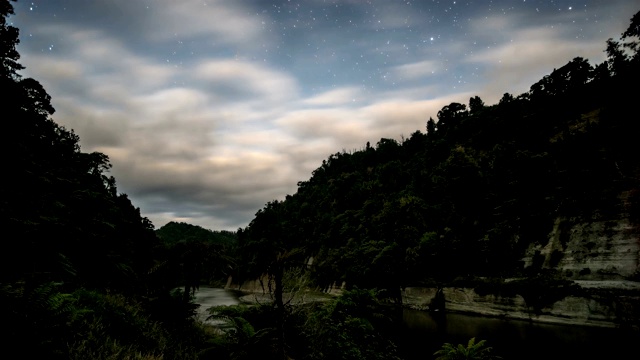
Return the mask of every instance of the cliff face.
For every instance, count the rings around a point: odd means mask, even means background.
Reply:
[[[638,328],[640,324],[640,283],[627,281],[604,282],[600,281],[576,281],[583,291],[583,296],[568,296],[540,309],[533,309],[521,295],[503,296],[492,294],[478,294],[474,289],[464,288],[444,288],[441,293],[444,297],[444,308],[439,310],[467,313],[488,316],[515,319],[522,319],[540,322],[603,327],[613,327],[624,326]],[[432,305],[438,290],[434,288],[406,288],[403,293],[403,301],[406,306],[420,310],[435,310]]]
[[[640,328],[640,226],[631,214],[635,213],[628,196],[621,196],[614,210],[595,212],[589,217],[556,217],[550,232],[539,241],[530,245],[526,251],[522,260],[525,268],[542,269],[554,269],[575,287],[563,297],[554,298],[547,303],[536,302],[537,292],[546,292],[531,287],[521,288],[514,292],[495,290],[496,294],[469,288],[447,287],[438,292],[436,288],[406,288],[403,292],[403,304],[416,309],[434,310],[434,305],[445,310],[516,319],[525,319],[534,321],[595,326],[629,326]],[[257,292],[269,292],[268,279],[264,279],[242,284],[242,289]],[[339,293],[344,284],[330,288]],[[529,302],[523,297],[522,293],[529,295]]]
[[[637,227],[627,218],[614,220],[606,219],[600,219],[584,223],[584,219],[570,218],[558,218],[546,244],[532,244],[528,249],[524,258],[525,267],[534,266],[559,269],[568,279],[593,280],[621,280],[636,278],[639,272],[640,246],[640,238]]]
[[[640,225],[637,219],[638,206],[636,197],[630,195],[634,191],[625,191],[618,199],[617,204],[609,208],[594,212],[589,218],[581,217],[556,217],[553,228],[545,240],[538,243],[531,244],[528,248],[523,259],[525,268],[530,267],[548,269],[558,269],[567,279],[578,280],[640,280]]]
[[[640,328],[640,228],[638,218],[638,201],[630,196],[633,191],[627,191],[622,194],[614,205],[605,210],[595,211],[589,216],[557,217],[549,234],[541,241],[530,244],[523,257],[524,267],[534,269],[555,269],[570,285],[571,289],[564,295],[543,303],[536,301],[546,296],[542,288],[522,287],[515,291],[507,291],[510,281],[506,280],[501,287],[487,292],[469,288],[444,287],[440,293],[444,299],[436,300],[437,293],[435,288],[406,288],[403,294],[404,304],[412,308],[433,310],[436,303],[444,304],[444,310],[517,319],[529,319],[534,321],[597,326],[628,326]],[[528,296],[529,303],[521,294]]]

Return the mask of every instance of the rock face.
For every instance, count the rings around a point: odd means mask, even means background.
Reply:
[[[480,294],[471,288],[445,287],[439,291],[435,288],[406,288],[403,292],[403,303],[412,308],[422,310],[434,310],[462,312],[490,316],[555,323],[610,327],[625,326],[640,328],[640,225],[629,214],[631,200],[628,195],[624,195],[614,211],[603,211],[607,216],[595,212],[590,218],[580,217],[559,217],[555,219],[551,232],[537,243],[532,243],[526,251],[522,260],[525,268],[542,269],[555,269],[566,279],[578,286],[577,292],[540,308],[530,304],[520,295]],[[255,292],[268,291],[268,279],[264,278],[235,287]],[[329,292],[338,293],[346,286],[335,284]]]
[[[450,287],[442,289],[445,310],[517,319],[529,319],[534,321],[609,327],[624,326],[640,327],[640,227],[630,212],[637,214],[637,210],[628,211],[635,206],[628,193],[620,197],[618,204],[605,211],[593,214],[590,218],[580,217],[559,217],[554,221],[553,228],[546,238],[529,246],[523,257],[524,268],[537,269],[556,269],[564,279],[573,281],[577,288],[571,294],[541,308],[532,306],[521,295],[513,294],[506,296],[494,294],[478,294],[475,289]],[[406,288],[403,295],[404,304],[413,308],[433,310],[433,301],[436,296],[436,289],[424,288]],[[528,295],[536,294],[533,289]]]
[[[575,282],[584,290],[584,296],[569,296],[537,311],[530,306],[521,295],[507,296],[501,296],[492,294],[480,295],[474,289],[466,288],[442,288],[446,308],[441,310],[515,319],[525,319],[541,322],[604,327],[628,326],[637,328],[640,324],[638,315],[640,311],[640,283],[628,281],[605,282],[595,281],[579,281]],[[421,310],[434,310],[431,306],[438,290],[434,288],[406,288],[403,293],[403,301],[406,306]]]
[[[547,244],[532,244],[527,251],[523,260],[525,267],[536,266],[543,268],[554,268],[560,270],[568,279],[589,280],[620,280],[637,278],[640,271],[640,235],[637,226],[626,217],[614,219],[596,219],[586,223],[584,219],[568,218],[560,218],[556,219],[553,229],[549,235]]]

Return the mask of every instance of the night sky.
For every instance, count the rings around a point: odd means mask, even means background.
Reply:
[[[618,39],[640,7],[638,0],[562,1],[505,0],[489,1],[301,0],[294,1],[222,0],[45,0],[14,2],[15,13],[8,21],[20,29],[22,74],[40,81],[53,99],[55,121],[79,134],[84,152],[101,151],[110,157],[118,186],[157,228],[174,219],[216,230],[236,230],[247,225],[257,211],[270,201],[295,193],[297,182],[307,180],[331,153],[363,149],[368,140],[373,145],[383,138],[401,139],[418,130],[424,132],[427,120],[450,102],[468,103],[470,97],[479,95],[487,105],[496,103],[506,91],[518,96],[545,75],[578,56],[588,59],[592,65],[603,62],[607,38]]]

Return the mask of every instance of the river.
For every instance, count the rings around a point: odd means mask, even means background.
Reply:
[[[405,310],[403,315],[406,331],[402,347],[414,354],[422,353],[422,356],[408,357],[407,360],[420,359],[427,359],[446,342],[457,344],[461,343],[466,344],[471,337],[487,340],[487,344],[494,348],[494,353],[505,359],[538,360],[547,358],[560,359],[638,359],[637,346],[640,342],[640,335],[639,331],[608,328],[599,328],[567,325],[535,323],[524,320],[511,320],[452,313],[433,316],[429,313],[413,310]]]
[[[242,294],[237,291],[211,287],[201,286],[195,293],[194,298],[194,302],[200,306],[197,310],[197,317],[202,321],[211,324],[216,324],[220,322],[211,320],[206,320],[209,315],[207,309],[213,306],[227,306],[240,304],[239,298]]]
[[[487,340],[487,345],[494,347],[494,353],[501,356],[505,360],[515,359],[524,360],[539,360],[547,358],[572,359],[586,360],[591,359],[635,359],[639,357],[637,347],[640,343],[640,332],[631,330],[534,323],[522,320],[508,320],[454,313],[433,315],[426,312],[415,310],[405,310],[403,314],[404,330],[402,341],[399,345],[407,360],[422,360],[435,358],[432,354],[446,342],[466,344],[471,337]],[[240,292],[218,288],[202,287],[195,294],[195,302],[200,305],[198,316],[203,320],[207,317],[206,309],[211,306],[239,304]]]

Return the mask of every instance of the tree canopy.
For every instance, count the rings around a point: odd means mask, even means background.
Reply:
[[[309,180],[299,182],[297,192],[283,200],[268,203],[247,227],[239,230],[242,253],[251,258],[241,263],[254,276],[267,271],[279,255],[296,249],[298,257],[312,259],[312,265],[306,267],[320,289],[344,282],[350,287],[387,289],[390,295],[407,285],[448,282],[460,277],[517,275],[526,270],[535,273],[539,268],[524,269],[521,261],[528,246],[545,240],[556,218],[562,216],[589,219],[606,214],[638,213],[638,191],[640,166],[634,146],[639,127],[632,105],[637,97],[640,72],[637,40],[638,14],[619,42],[610,39],[606,46],[607,60],[595,66],[578,56],[532,85],[528,92],[516,96],[506,93],[496,105],[486,105],[478,96],[470,97],[468,105],[455,102],[443,107],[437,114],[437,121],[428,119],[425,134],[418,131],[400,142],[383,138],[374,147],[369,144],[359,151],[333,153],[315,170]]]
[[[151,266],[148,250],[156,240],[151,222],[140,215],[140,210],[132,205],[127,195],[118,192],[115,180],[108,172],[111,166],[107,155],[98,152],[86,153],[81,150],[78,137],[73,131],[57,124],[51,117],[54,112],[50,97],[37,80],[22,77],[17,71],[23,68],[18,62],[19,56],[15,48],[18,42],[18,30],[6,24],[6,17],[14,12],[9,1],[3,1],[0,10],[2,20],[0,28],[2,63],[0,78],[3,94],[1,98],[6,137],[2,144],[6,167],[9,171],[1,178],[0,189],[3,201],[0,207],[0,221],[12,240],[5,242],[1,262],[3,280],[36,279],[59,280],[100,287],[135,287],[143,270]]]
[[[511,286],[522,289],[529,306],[536,307],[565,293],[565,282],[551,290],[545,277],[536,277],[545,265],[538,260],[523,269],[522,256],[528,246],[544,241],[558,216],[589,220],[623,214],[636,226],[640,223],[640,161],[636,155],[639,124],[634,106],[640,82],[640,12],[619,39],[606,41],[607,60],[594,66],[578,56],[532,85],[528,92],[515,96],[505,93],[497,105],[488,105],[476,95],[467,104],[452,102],[426,122],[426,135],[418,130],[402,141],[385,138],[358,151],[333,153],[306,180],[298,183],[297,193],[267,203],[247,226],[235,232],[212,231],[184,223],[170,223],[157,230],[124,193],[118,191],[107,154],[83,151],[75,131],[56,124],[50,96],[37,80],[19,75],[18,30],[6,23],[13,10],[10,0],[0,0],[0,103],[6,134],[1,147],[7,171],[0,179],[0,223],[7,235],[0,251],[0,316],[8,333],[0,339],[5,347],[19,348],[25,357],[62,358],[197,358],[219,345],[221,339],[194,325],[190,294],[200,281],[227,277],[232,271],[242,280],[267,276],[274,284],[275,306],[264,311],[263,321],[273,322],[258,330],[238,314],[233,315],[236,333],[246,337],[229,343],[235,352],[223,354],[227,359],[243,353],[245,343],[270,348],[281,358],[299,351],[299,358],[319,359],[328,356],[343,358],[396,358],[397,352],[388,332],[387,314],[379,311],[380,299],[401,302],[400,289],[406,286],[427,284],[441,286],[461,278],[534,275]],[[308,275],[321,290],[344,283],[348,286],[344,296],[303,314],[286,313],[283,295],[286,272]],[[466,347],[446,344],[438,354],[447,357],[489,355],[484,342],[472,339]],[[184,285],[182,296],[171,295],[172,289]],[[297,347],[286,339],[302,340]]]

